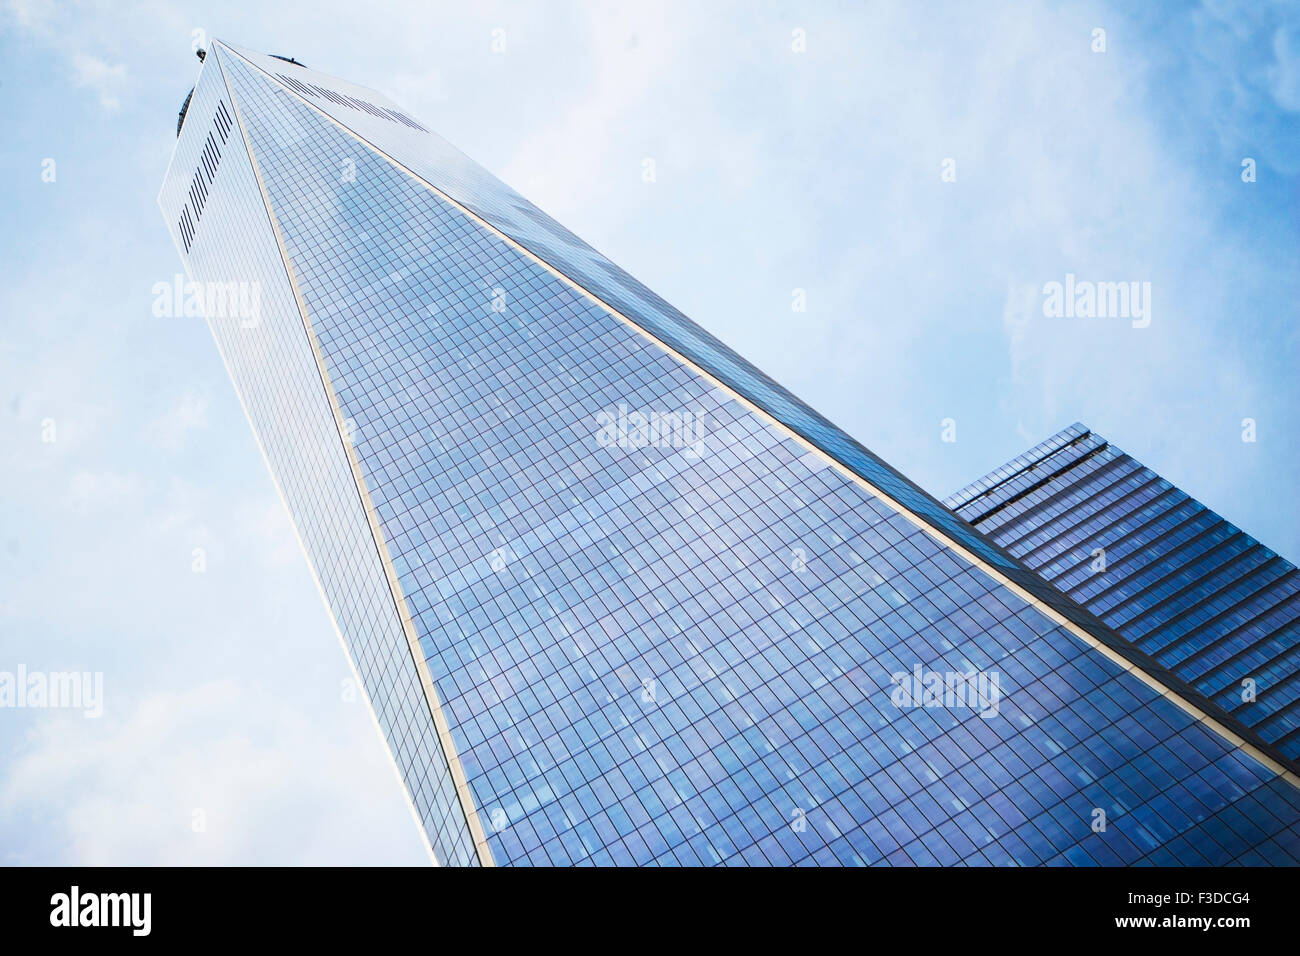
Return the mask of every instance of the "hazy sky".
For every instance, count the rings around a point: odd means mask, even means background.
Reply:
[[[199,69],[191,49],[195,29],[248,48],[294,56],[315,69],[381,90],[939,497],[1079,419],[1294,561],[1299,558],[1297,360],[1300,7],[1293,3],[1116,4],[738,3],[51,3],[17,0],[0,12],[0,213],[0,669],[103,671],[104,715],[0,709],[0,862],[85,863],[240,862],[424,862],[416,829],[369,716],[343,692],[351,674],[207,329],[200,319],[154,317],[152,288],[181,269],[154,200],[175,139],[176,114]],[[1070,273],[1080,280],[1150,282],[1150,320],[1045,317],[1042,288]],[[1242,442],[1242,419],[1254,419],[1258,441]],[[941,441],[943,419],[955,419],[957,442]],[[806,290],[807,312],[791,311],[794,289]],[[1243,159],[1253,158],[1256,182],[1242,182]],[[206,572],[193,573],[194,548],[205,550]]]

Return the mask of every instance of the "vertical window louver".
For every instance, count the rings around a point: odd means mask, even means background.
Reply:
[[[187,200],[178,222],[178,228],[186,253],[190,250],[222,157],[221,147],[225,145],[233,128],[233,121],[223,101],[218,103],[212,122],[212,128],[207,134],[200,152],[198,162],[187,193]]]

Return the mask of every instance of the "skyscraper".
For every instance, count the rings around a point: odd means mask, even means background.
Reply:
[[[1132,644],[1225,709],[1290,761],[1300,757],[1300,575],[1296,567],[1083,425],[1076,423],[947,499],[948,505],[1029,567],[1083,605]]]
[[[159,203],[192,280],[209,302],[208,321],[436,857],[449,864],[1295,863],[1300,857],[1300,797],[1295,774],[1227,714],[1170,676],[864,448],[379,93],[219,42],[212,45],[185,111]],[[232,316],[216,306],[250,284],[257,307]]]

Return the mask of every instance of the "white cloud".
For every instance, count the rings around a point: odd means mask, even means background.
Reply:
[[[1269,72],[1272,83],[1272,94],[1278,105],[1291,112],[1300,112],[1300,29],[1289,29],[1280,26],[1274,33],[1273,44],[1275,63],[1270,66]]]
[[[120,106],[120,94],[125,82],[127,73],[125,65],[119,64],[110,64],[98,57],[84,53],[75,55],[72,62],[75,80],[78,85],[92,89],[97,95],[101,104],[106,110],[113,111]]]
[[[73,81],[77,86],[94,90],[103,108],[111,112],[119,108],[121,94],[127,78],[127,67],[121,63],[112,63],[86,50],[97,47],[94,30],[84,30],[91,18],[86,16],[87,11],[75,9],[70,4],[61,9],[51,0],[8,0],[5,6],[9,19],[31,36],[52,44],[58,52],[64,55],[71,70]]]
[[[54,8],[53,0],[9,0],[7,7],[10,14],[21,27],[31,29],[44,24],[49,18]]]
[[[82,510],[113,505],[118,505],[135,494],[139,486],[138,476],[131,474],[125,474],[104,470],[99,471],[79,470],[73,474],[69,480],[67,496],[69,503]]]
[[[146,433],[150,440],[166,451],[179,451],[185,444],[188,436],[193,431],[207,428],[210,398],[206,395],[188,389],[169,410],[148,424]]]
[[[64,714],[40,716],[17,753],[0,768],[0,806],[6,819],[34,821],[42,830],[41,855],[33,860],[11,839],[9,863],[64,862],[91,865],[353,864],[374,861],[374,847],[367,834],[385,833],[393,845],[408,844],[407,864],[427,863],[413,821],[403,803],[362,703],[333,705],[355,711],[331,722],[342,733],[334,740],[319,732],[311,718],[254,681],[214,680],[176,692],[157,692],[132,705],[111,693],[112,674],[105,675],[109,699],[104,717],[94,721]]]

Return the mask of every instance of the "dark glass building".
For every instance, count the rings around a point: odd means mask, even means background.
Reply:
[[[159,203],[192,280],[201,290],[255,288],[256,316],[207,311],[210,326],[435,855],[445,864],[951,864],[1294,863],[1300,856],[1300,795],[1294,775],[1219,707],[1166,675],[1086,611],[381,94],[274,58],[214,43],[188,106]]]
[[[1076,423],[946,500],[959,514],[1132,643],[1227,711],[1290,761],[1300,757],[1300,575],[1296,567],[1083,425]]]

